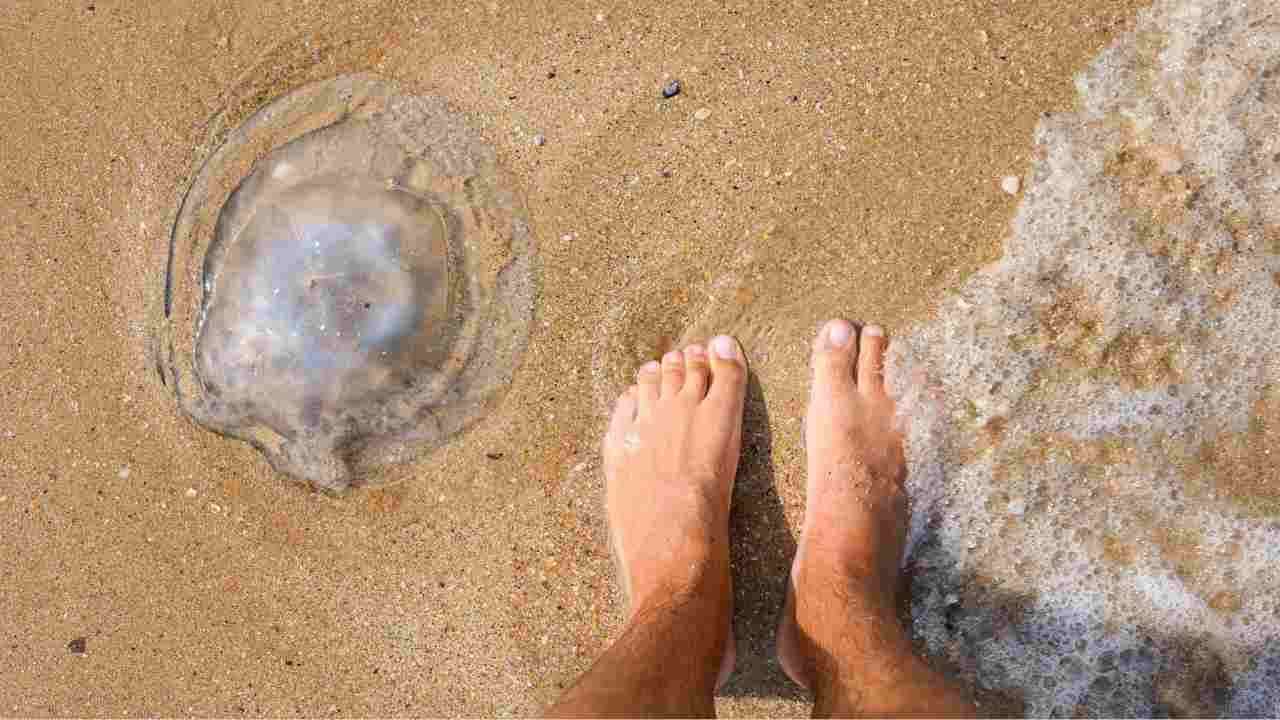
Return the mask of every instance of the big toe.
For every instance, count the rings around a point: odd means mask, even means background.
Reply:
[[[855,383],[855,368],[858,357],[858,345],[856,339],[856,330],[852,323],[842,319],[834,319],[827,322],[821,330],[814,342],[813,353],[813,369],[814,375],[813,390],[816,395],[823,396],[842,391],[847,392]]]
[[[710,343],[711,367],[711,385],[705,401],[737,418],[741,416],[746,395],[747,371],[745,357],[741,347],[733,337],[722,335],[714,338]]]

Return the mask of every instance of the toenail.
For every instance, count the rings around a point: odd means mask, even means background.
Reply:
[[[640,371],[642,373],[650,374],[659,372],[660,368],[660,364],[656,361],[650,361],[641,366]]]
[[[737,342],[728,336],[719,336],[712,340],[712,348],[715,354],[722,359],[729,360],[733,360],[737,358]]]
[[[835,347],[845,347],[849,342],[852,336],[853,328],[849,322],[842,320],[832,320],[827,327],[827,338],[831,345]]]
[[[883,328],[877,325],[867,325],[862,330],[863,334],[874,337],[882,337],[885,335]]]
[[[672,351],[667,353],[663,356],[662,361],[665,364],[675,364],[680,362],[683,357],[681,353],[676,351]]]

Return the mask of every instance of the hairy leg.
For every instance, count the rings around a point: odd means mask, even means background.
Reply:
[[[905,631],[895,614],[900,567],[907,526],[907,507],[903,484],[907,475],[901,435],[893,426],[895,408],[883,384],[883,358],[887,343],[882,329],[870,325],[860,332],[847,321],[833,320],[824,327],[814,344],[812,392],[806,421],[807,487],[805,523],[791,575],[791,584],[778,639],[779,658],[788,676],[815,694],[814,716],[972,715],[975,709],[970,700],[914,654]]]
[[[641,367],[635,384],[619,397],[604,443],[607,507],[613,549],[630,608],[624,633],[548,713],[557,716],[704,716],[714,714],[714,687],[732,670],[732,595],[728,547],[729,506],[739,457],[747,370],[742,351],[734,339],[720,335],[705,349],[697,344]]]

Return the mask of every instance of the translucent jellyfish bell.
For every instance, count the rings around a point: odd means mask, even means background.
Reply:
[[[175,222],[161,340],[169,348],[160,370],[191,417],[211,429],[255,443],[280,470],[329,489],[389,479],[384,467],[434,448],[476,420],[507,385],[525,343],[532,298],[530,237],[514,195],[505,190],[490,153],[441,102],[401,96],[391,87],[368,78],[351,76],[304,88],[262,110],[231,135],[200,172]],[[248,172],[225,196],[213,222],[212,207],[248,163]],[[284,139],[264,156],[247,159],[264,141]]]
[[[330,429],[336,423],[355,423],[361,413],[378,413],[388,396],[436,372],[447,351],[448,268],[444,222],[432,205],[399,190],[365,186],[334,176],[286,186],[259,199],[257,210],[233,246],[225,251],[197,342],[197,366],[204,381],[227,404],[274,426],[315,432]]]

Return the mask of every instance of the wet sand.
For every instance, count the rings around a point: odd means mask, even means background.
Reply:
[[[671,345],[716,330],[742,338],[755,372],[734,522],[740,665],[719,706],[726,715],[794,715],[807,710],[767,655],[803,497],[799,435],[809,336],[828,315],[878,319],[893,331],[926,317],[941,294],[997,255],[1016,201],[999,190],[999,178],[1024,171],[1039,114],[1072,107],[1072,75],[1131,22],[1142,3],[1129,0],[872,3],[817,9],[740,4],[527,4],[154,2],[16,2],[0,8],[0,43],[11,70],[0,78],[0,279],[0,489],[2,622],[0,712],[9,715],[500,715],[533,713],[585,668],[617,629],[616,595],[604,543],[597,444],[606,405],[638,362]],[[406,482],[338,497],[317,494],[276,474],[249,446],[210,434],[182,417],[154,371],[147,318],[159,297],[169,224],[216,114],[241,119],[264,102],[313,79],[370,71],[420,93],[443,95],[487,139],[523,194],[539,249],[539,293],[529,348],[508,394],[471,432],[413,466]],[[662,101],[658,90],[669,77],[681,79],[682,94]]]

